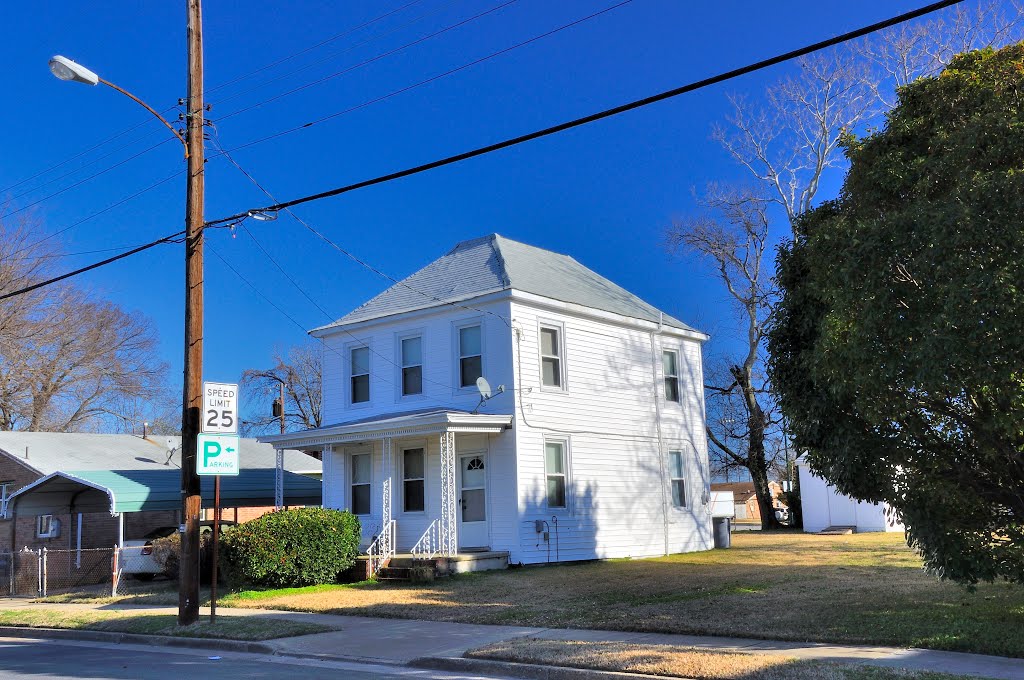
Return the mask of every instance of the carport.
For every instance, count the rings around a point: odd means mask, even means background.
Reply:
[[[52,473],[20,489],[9,498],[8,516],[59,514],[104,513],[119,517],[118,548],[124,544],[124,513],[181,509],[181,473],[178,469],[148,470],[101,470]],[[258,507],[274,505],[276,469],[241,469],[238,476],[221,476],[221,507]],[[321,480],[283,470],[284,499],[288,505],[322,505]],[[212,477],[201,477],[202,507],[212,508],[214,499]],[[79,522],[77,542],[81,550],[81,526]]]

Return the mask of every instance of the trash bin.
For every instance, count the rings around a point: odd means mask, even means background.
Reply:
[[[714,545],[715,549],[724,548],[731,548],[731,518],[727,517],[713,517],[713,523]]]

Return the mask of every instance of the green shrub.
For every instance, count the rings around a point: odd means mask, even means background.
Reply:
[[[322,508],[299,508],[273,512],[237,526],[225,538],[222,551],[228,582],[233,588],[248,586],[279,587],[294,587],[335,582],[339,574],[355,564],[362,532],[358,520],[352,513]]]

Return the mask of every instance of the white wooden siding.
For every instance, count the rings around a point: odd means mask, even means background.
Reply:
[[[711,545],[708,466],[704,426],[700,344],[677,336],[655,334],[653,348],[651,333],[513,302],[513,326],[520,331],[514,343],[517,368],[516,436],[520,511],[520,544],[512,559],[526,563],[547,561],[564,560],[654,555],[707,548]],[[567,437],[571,456],[566,509],[547,508],[544,435]],[[539,327],[546,322],[563,326],[565,390],[542,389],[540,374]],[[672,509],[667,478],[667,451],[682,450],[686,464],[688,507],[683,510]],[[679,351],[680,403],[665,403],[660,355],[663,347]],[[546,521],[550,528],[550,547],[536,530],[536,520]],[[655,398],[662,414],[658,420]]]
[[[511,333],[500,317],[508,318],[509,301],[499,301],[484,305],[473,305],[486,313],[452,307],[428,311],[397,322],[384,322],[346,333],[336,333],[324,338],[325,345],[323,372],[323,422],[329,425],[386,414],[430,408],[443,407],[471,410],[476,407],[479,399],[476,388],[460,389],[456,382],[457,346],[453,341],[455,325],[478,319],[482,327],[483,355],[483,374],[496,389],[500,384],[511,385]],[[423,340],[422,395],[403,397],[400,393],[400,361],[398,340],[413,331],[421,332]],[[370,346],[370,401],[363,404],[349,404],[349,349],[361,343]],[[488,402],[485,413],[511,413],[511,391]]]

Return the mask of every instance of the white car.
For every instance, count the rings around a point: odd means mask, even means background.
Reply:
[[[151,531],[142,539],[125,540],[120,554],[118,567],[122,575],[130,575],[139,580],[147,581],[164,572],[164,565],[153,552],[153,541],[175,534],[178,530],[177,526],[157,528]],[[200,532],[204,535],[212,533],[213,521],[202,521],[200,525]],[[235,522],[220,520],[221,531],[230,526],[234,526]]]

